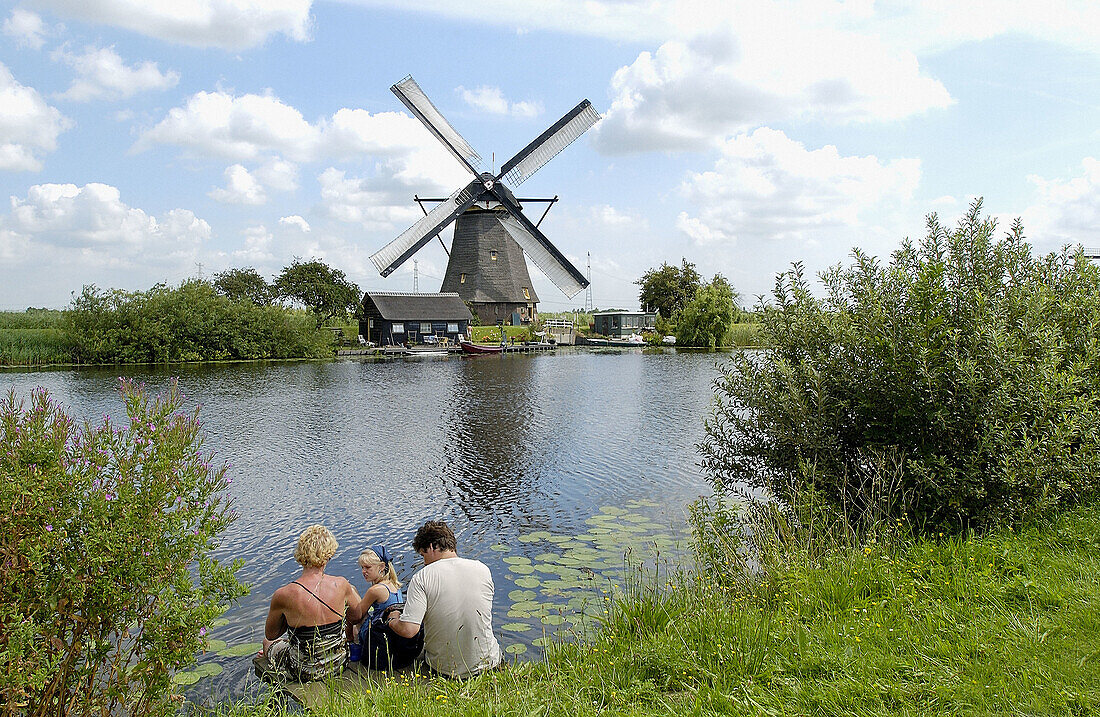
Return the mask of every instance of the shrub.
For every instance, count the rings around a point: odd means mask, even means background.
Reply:
[[[85,286],[67,313],[68,331],[73,347],[73,358],[80,363],[147,363],[332,356],[332,334],[318,329],[309,314],[276,306],[259,306],[250,301],[234,301],[218,294],[212,284],[192,278],[173,288],[158,284],[145,292],[103,291],[94,286]]]
[[[177,413],[183,397],[174,386],[165,398],[150,401],[139,388],[124,381],[121,386],[128,422],[117,426],[106,416],[102,425],[81,428],[40,389],[32,393],[29,409],[10,392],[0,408],[0,692],[0,702],[25,714],[142,714],[172,711],[171,671],[192,662],[205,643],[205,630],[229,602],[245,592],[233,575],[240,565],[225,566],[210,558],[217,536],[234,520],[226,494],[226,466],[213,467],[200,450],[202,441],[197,416]]]
[[[832,504],[857,514],[869,511],[888,517],[911,511],[920,526],[981,526],[1056,508],[1096,494],[1100,354],[1100,272],[1080,253],[1061,252],[1034,259],[1018,221],[1002,239],[994,239],[995,221],[982,218],[979,199],[952,232],[931,215],[927,235],[918,245],[905,241],[886,266],[856,250],[852,264],[822,273],[824,298],[815,297],[799,266],[777,277],[773,305],[763,312],[760,353],[733,356],[716,383],[717,401],[701,447],[705,469],[724,488],[744,483],[791,503],[808,490]]]

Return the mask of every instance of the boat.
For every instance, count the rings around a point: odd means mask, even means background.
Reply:
[[[619,339],[607,339],[589,338],[584,342],[588,345],[598,347],[644,347],[647,345],[644,338],[637,334],[632,334],[628,337]]]
[[[425,345],[423,346],[415,346],[407,348],[406,355],[413,356],[445,356],[449,353],[447,347],[436,345]]]
[[[460,345],[463,352],[469,354],[495,354],[502,353],[505,347],[502,345],[490,345],[476,344],[469,341],[461,341]]]

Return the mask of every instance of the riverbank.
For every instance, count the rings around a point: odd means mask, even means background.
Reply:
[[[372,713],[441,715],[670,714],[814,714],[919,715],[962,714],[1092,714],[1100,703],[1100,506],[1077,508],[1057,518],[977,536],[913,538],[900,526],[862,545],[788,546],[787,554],[755,579],[677,568],[638,580],[608,601],[604,629],[583,643],[552,646],[543,659],[466,682],[391,680],[368,694],[334,695],[317,713],[333,717]],[[239,704],[218,706],[215,711],[227,715],[259,714],[262,707]]]

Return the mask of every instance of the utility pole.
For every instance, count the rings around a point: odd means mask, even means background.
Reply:
[[[585,305],[585,313],[591,313],[593,309],[591,282],[591,264],[590,251],[587,254],[587,277],[589,284],[586,290]]]

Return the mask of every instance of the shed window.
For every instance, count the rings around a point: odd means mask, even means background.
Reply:
[[[460,276],[460,283],[462,284],[466,283],[466,273],[461,273]]]
[[[459,331],[459,327],[458,323],[448,323],[446,328],[447,333],[456,333]]]
[[[495,250],[490,250],[490,258],[492,261],[496,261],[498,257],[497,256],[497,251]]]
[[[432,334],[432,326],[430,322],[420,322],[420,334]]]
[[[403,334],[405,331],[405,325],[402,323],[394,323],[392,326],[392,333],[399,334],[397,333]]]

